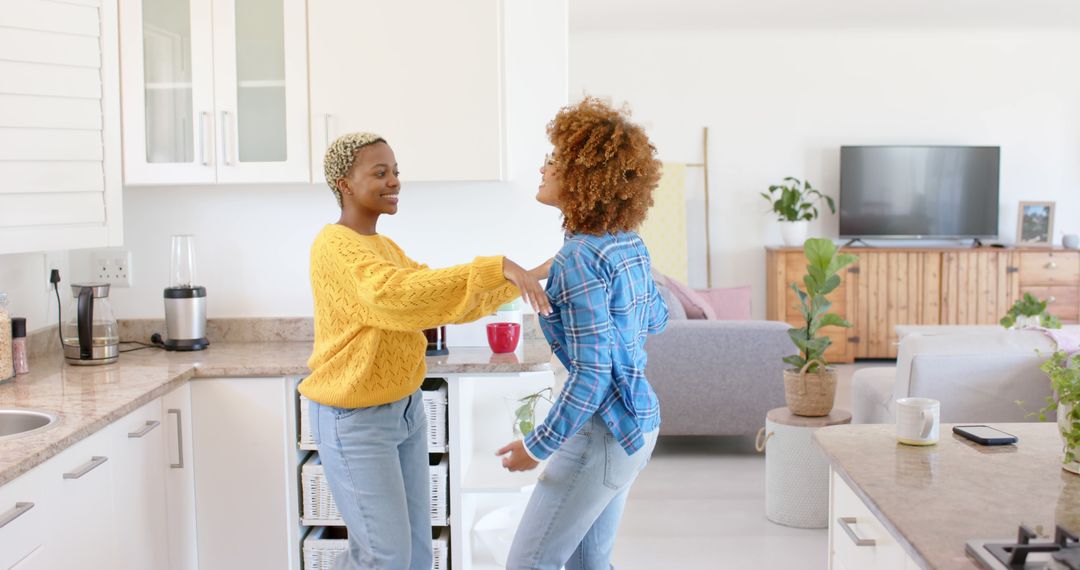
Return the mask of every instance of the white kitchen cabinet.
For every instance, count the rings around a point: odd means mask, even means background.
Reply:
[[[293,392],[295,380],[282,378],[194,379],[191,384],[193,446],[194,450],[199,569],[203,570],[249,568],[266,570],[299,568],[300,561],[294,550],[300,541],[296,496],[298,492],[295,418]]]
[[[174,570],[194,570],[198,568],[198,562],[194,466],[192,444],[192,414],[190,382],[186,382],[161,398],[160,404],[164,427],[163,433],[165,448],[165,497],[167,504],[168,553],[169,569]]]
[[[903,547],[851,488],[834,470],[830,470],[829,570],[861,569],[890,570],[907,570],[919,568],[918,564],[906,553]]]
[[[169,567],[166,489],[166,454],[161,402],[156,399],[118,421],[108,428],[113,441],[113,492],[115,503],[117,527],[115,532],[122,554],[118,559],[117,568],[140,570],[151,568],[165,569]]]
[[[22,564],[30,565],[32,559],[40,568],[48,547],[47,540],[51,533],[51,509],[55,508],[59,486],[59,478],[50,476],[44,469],[37,468],[0,487],[0,569],[15,568]]]
[[[120,108],[120,86],[116,0],[83,0],[63,3],[40,0],[8,1],[0,4],[3,22],[0,32],[0,148],[0,254],[121,245],[122,239]]]
[[[328,144],[338,136],[352,131],[373,131],[385,137],[393,148],[405,181],[503,180],[505,153],[503,42],[503,12],[500,0],[466,0],[455,2],[389,2],[377,0],[319,0],[308,3],[309,57],[311,107],[311,169],[313,182],[324,183],[323,158]]]
[[[56,500],[42,564],[50,568],[117,568],[120,529],[126,530],[115,517],[113,484],[114,468],[114,448],[110,430],[106,429],[98,432],[77,443],[46,463],[45,475],[59,481],[57,493],[51,497]]]
[[[143,0],[122,3],[121,20],[124,120],[124,179],[127,184],[180,184],[276,182],[305,182],[309,180],[306,23],[304,0]]]

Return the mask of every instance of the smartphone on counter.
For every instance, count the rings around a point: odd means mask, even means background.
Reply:
[[[985,425],[959,425],[952,428],[954,433],[979,444],[988,446],[1014,444],[1019,440],[1016,436]]]

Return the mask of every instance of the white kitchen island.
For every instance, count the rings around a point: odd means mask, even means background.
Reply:
[[[829,545],[831,570],[912,570],[923,568],[946,570],[970,570],[985,568],[968,553],[968,541],[1015,542],[1020,524],[1028,525],[1043,540],[1052,538],[1057,524],[1076,532],[1080,527],[1080,477],[1061,469],[1062,447],[1056,423],[1005,423],[992,426],[1019,437],[1017,445],[981,446],[953,434],[949,423],[941,425],[941,441],[934,446],[918,447],[897,444],[892,424],[867,424],[826,427],[814,433],[814,440],[831,463]]]

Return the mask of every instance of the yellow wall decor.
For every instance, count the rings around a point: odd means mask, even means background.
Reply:
[[[687,214],[686,209],[685,182],[686,164],[665,162],[661,179],[653,194],[654,204],[639,230],[641,236],[649,250],[653,266],[659,271],[684,283],[688,282]]]

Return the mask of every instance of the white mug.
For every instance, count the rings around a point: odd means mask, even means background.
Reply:
[[[935,399],[911,397],[896,400],[896,437],[899,442],[908,445],[932,445],[937,443],[939,438],[940,418],[940,402]]]

